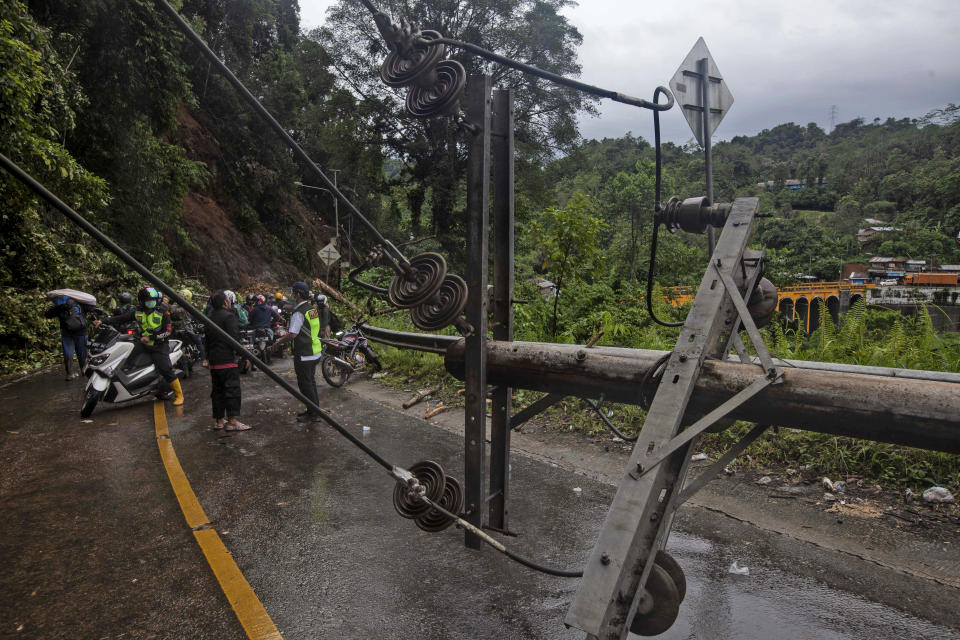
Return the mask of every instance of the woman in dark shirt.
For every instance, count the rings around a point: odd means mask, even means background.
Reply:
[[[211,330],[205,334],[207,361],[211,375],[211,396],[213,417],[215,421],[214,429],[223,429],[227,431],[244,431],[252,428],[239,420],[241,404],[241,387],[236,355],[232,346]],[[211,311],[209,318],[235,340],[239,339],[239,329],[237,316],[231,308],[231,302],[223,292],[217,292],[210,300]]]

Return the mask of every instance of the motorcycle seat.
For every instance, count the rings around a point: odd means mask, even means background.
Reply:
[[[141,352],[126,360],[123,366],[124,371],[143,367],[152,364],[151,355],[145,352]]]

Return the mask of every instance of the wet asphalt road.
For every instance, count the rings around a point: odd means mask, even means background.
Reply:
[[[582,638],[581,633],[563,628],[562,620],[578,581],[532,573],[491,550],[465,550],[460,530],[427,535],[395,514],[391,501],[392,479],[325,425],[297,426],[292,417],[299,409],[259,373],[244,377],[244,417],[256,430],[229,436],[210,430],[208,384],[205,372],[183,383],[188,402],[183,412],[166,405],[171,438],[194,491],[243,573],[286,638]],[[78,420],[81,386],[50,373],[0,389],[0,638],[240,638],[245,637],[181,514],[157,451],[150,402],[98,408],[89,424]],[[767,544],[743,545],[735,523],[697,535],[674,533],[669,548],[685,570],[689,588],[677,622],[663,638],[960,638],[960,633],[848,592],[829,588],[809,572],[785,570]],[[578,567],[590,550],[613,493],[613,488],[546,464],[514,456],[510,527],[521,535],[507,540],[508,546],[543,563],[566,568]],[[462,480],[462,443],[457,437],[353,394],[321,386],[321,404],[358,435],[369,425],[365,441],[391,461],[404,465],[431,458]],[[733,560],[751,568],[750,576],[732,576],[726,571]],[[957,608],[956,591],[945,589],[943,606]]]

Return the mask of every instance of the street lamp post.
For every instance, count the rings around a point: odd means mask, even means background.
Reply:
[[[334,247],[339,251],[339,227],[338,198],[334,192],[326,188],[312,185],[308,185],[295,180],[294,184],[302,188],[312,189],[327,192],[331,197],[333,201],[335,217],[335,236],[333,240]],[[333,187],[338,190],[337,183],[337,174],[341,170],[332,170],[333,176]],[[326,271],[324,280],[329,283],[330,264],[326,264]],[[338,269],[338,289],[340,284],[339,279],[340,272]]]
[[[331,196],[333,202],[335,215],[335,239],[338,239],[339,235],[338,199],[334,193],[327,188],[310,185],[305,184],[299,181],[295,181],[294,184],[302,188],[318,190],[326,192]],[[333,179],[334,187],[337,188],[337,174],[341,170],[331,170],[333,173]]]

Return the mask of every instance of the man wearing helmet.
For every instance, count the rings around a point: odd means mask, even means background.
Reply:
[[[174,392],[174,405],[182,405],[184,400],[180,383],[173,372],[169,356],[169,339],[172,333],[172,323],[168,308],[162,304],[162,295],[154,287],[144,287],[137,294],[138,306],[125,313],[104,318],[103,322],[113,325],[134,322],[139,340],[127,358],[132,359],[142,352],[148,353],[157,370]],[[96,320],[93,325],[98,326],[102,321]]]
[[[249,320],[250,328],[255,329],[266,329],[270,337],[270,341],[274,339],[274,334],[271,328],[272,322],[281,323],[280,316],[271,306],[267,305],[264,295],[257,295],[254,299],[254,305],[249,314]]]
[[[119,294],[118,299],[119,304],[113,311],[114,315],[120,315],[128,312],[134,309],[135,307],[132,296],[129,292],[123,292]]]
[[[238,325],[241,330],[245,329],[248,325],[248,315],[246,310],[243,305],[237,303],[237,298],[235,293],[231,290],[224,290],[223,293],[230,302],[233,312],[237,315],[238,321]]]

